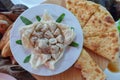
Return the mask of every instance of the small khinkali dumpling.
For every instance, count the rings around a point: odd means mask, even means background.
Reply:
[[[21,28],[20,27],[20,32],[22,43],[25,48],[29,49],[33,48],[32,44],[30,42],[30,37],[31,35],[38,23],[37,22],[30,25],[24,26]]]
[[[62,35],[58,35],[56,38],[59,43],[63,43],[64,41],[64,37]]]
[[[62,33],[64,37],[64,43],[65,45],[69,45],[74,39],[75,38],[75,34],[73,30],[74,29],[72,29],[66,25],[65,24],[57,23],[57,25],[61,30]]]
[[[35,44],[38,39],[38,37],[34,36],[33,35],[30,39],[30,43],[31,43],[34,48],[36,44]]]
[[[62,44],[58,43],[55,45],[59,47],[60,54],[65,48],[66,47]]]
[[[54,45],[49,46],[51,47],[50,52],[51,50],[51,54],[57,54],[59,51],[59,47],[55,45]]]
[[[32,36],[31,37],[35,36],[39,38],[42,38],[43,36],[43,32],[39,32],[33,31]]]
[[[52,33],[48,30],[48,31],[45,32],[44,35],[45,38],[49,39],[54,37]]]
[[[52,56],[53,59],[54,57],[55,61],[60,55],[60,53],[54,53],[50,55]]]
[[[45,32],[49,29],[47,24],[43,24],[42,27],[41,31],[44,32]]]
[[[44,48],[48,47],[48,40],[44,39],[39,39],[38,42],[38,47],[40,48]]]
[[[49,44],[56,44],[57,42],[56,38],[53,38],[49,39]]]
[[[51,60],[47,62],[44,64],[44,65],[50,69],[53,70],[55,69],[55,60]]]
[[[36,32],[40,32],[41,28],[42,30],[43,24],[41,22],[36,26],[35,30]]]
[[[46,11],[48,10],[44,10],[44,13],[41,19],[41,21],[54,21],[53,17]]]
[[[63,55],[63,52],[65,51],[62,52],[57,55],[56,54],[54,58],[58,56],[58,58],[57,59],[53,59],[46,62],[45,65],[47,67],[52,70],[56,69],[55,68],[55,63],[59,61],[57,60],[60,60]],[[53,55],[52,56],[53,58]]]
[[[59,28],[57,28],[54,33],[55,36],[57,36],[61,34],[61,32]]]
[[[51,32],[54,33],[57,27],[55,23],[56,22],[50,21],[48,24],[48,26]]]
[[[36,69],[37,68],[43,64],[45,64],[45,62],[49,60],[51,57],[51,55],[49,54],[39,54],[31,53],[30,63],[32,67],[32,68]]]
[[[68,45],[71,44],[75,37],[75,35],[73,31],[73,29],[69,29],[65,30],[66,31],[62,34],[64,34],[64,44]]]

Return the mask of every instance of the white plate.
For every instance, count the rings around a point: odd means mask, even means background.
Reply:
[[[0,80],[17,80],[15,78],[9,75],[4,73],[0,73]]]
[[[36,21],[35,16],[37,15],[42,16],[45,9],[47,9],[48,12],[52,15],[55,20],[63,13],[65,13],[65,17],[62,23],[64,23],[70,26],[70,27],[74,27],[75,29],[76,36],[75,41],[75,42],[79,43],[79,47],[78,48],[72,47],[68,47],[65,51],[63,56],[55,65],[55,70],[52,71],[48,69],[43,66],[42,66],[38,69],[32,69],[29,63],[23,63],[24,58],[28,55],[30,54],[30,52],[25,50],[22,45],[20,45],[16,44],[16,40],[19,40],[20,38],[19,28],[24,25],[22,21],[21,22],[20,17],[18,17],[14,24],[10,34],[10,47],[13,54],[13,55],[19,64],[25,69],[30,72],[38,75],[47,76],[58,74],[63,72],[71,67],[75,62],[78,58],[80,54],[83,47],[83,35],[81,27],[78,20],[76,18],[73,14],[66,9],[60,6],[55,5],[51,4],[41,4],[41,5],[34,7],[31,8],[27,10],[20,15],[24,16],[33,21]]]
[[[14,3],[12,4],[23,4],[30,8],[34,6],[38,5],[46,0],[10,0]]]
[[[120,73],[116,73],[110,72],[107,68],[104,72],[106,75],[107,79],[105,80],[120,80]]]

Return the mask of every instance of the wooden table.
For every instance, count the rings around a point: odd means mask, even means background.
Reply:
[[[45,76],[40,76],[32,74],[37,80],[84,80],[84,79],[81,74],[80,70],[74,67],[74,64],[71,68],[64,72],[60,74],[52,76],[44,77]],[[102,57],[92,53],[91,51],[87,50],[90,54],[90,55],[95,61],[102,69],[103,70],[106,68],[109,62],[108,60]],[[43,3],[49,3],[61,5],[61,6],[65,7],[65,0],[48,0],[45,2]]]

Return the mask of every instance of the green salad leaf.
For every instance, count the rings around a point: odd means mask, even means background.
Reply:
[[[24,16],[20,16],[20,18],[25,25],[29,25],[32,24],[32,21],[31,21],[25,17]]]
[[[119,33],[120,31],[120,18],[118,21],[118,26],[117,26]]]
[[[22,45],[22,41],[20,40],[16,40],[16,44]]]
[[[70,28],[74,30],[74,27],[72,27]]]
[[[36,16],[37,21],[41,21],[41,18],[38,16]]]
[[[59,23],[62,22],[63,18],[64,20],[65,14],[66,13],[62,13],[58,18],[58,19],[55,21]]]
[[[31,54],[27,56],[26,56],[24,60],[24,63],[28,63],[30,61],[31,55]]]
[[[78,47],[79,45],[79,44],[73,41],[69,46]]]

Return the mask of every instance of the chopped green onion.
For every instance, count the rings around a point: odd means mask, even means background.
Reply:
[[[36,19],[39,21],[42,19],[38,16],[36,16]]]
[[[31,55],[29,55],[27,56],[26,57],[24,60],[24,63],[28,63],[30,61]]]
[[[22,45],[22,41],[21,40],[17,40],[16,43]]]
[[[80,45],[78,43],[74,42],[73,42],[68,46],[78,47]]]
[[[74,27],[72,27],[70,28],[74,30]]]
[[[30,21],[30,20],[23,16],[20,16],[20,18],[25,25],[29,25],[33,23]]]
[[[120,25],[117,26],[119,33],[120,31]]]
[[[118,26],[117,26],[119,33],[120,31],[120,18],[118,21]]]
[[[63,13],[58,17],[59,18],[55,21],[59,23],[62,22],[63,18],[64,20],[65,13]]]

